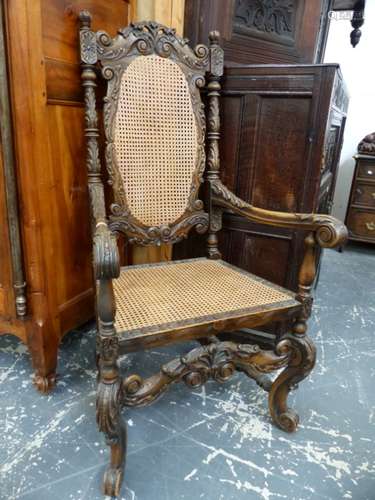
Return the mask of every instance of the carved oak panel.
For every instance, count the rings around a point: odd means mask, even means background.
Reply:
[[[324,0],[206,0],[185,0],[185,19],[184,34],[194,43],[205,43],[209,29],[218,29],[223,37],[223,43],[226,65],[233,63],[255,64],[276,63],[306,63],[319,62],[323,56],[326,37],[329,3]]]
[[[293,44],[295,40],[296,15],[298,4],[297,0],[236,0],[234,11],[233,28],[234,32],[250,36],[257,36],[284,44]]]

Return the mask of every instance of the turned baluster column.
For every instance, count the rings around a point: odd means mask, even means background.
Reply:
[[[86,11],[82,11],[79,16],[80,22],[80,46],[81,50],[82,84],[84,90],[85,112],[85,133],[87,148],[87,160],[88,182],[93,224],[94,275],[97,281],[97,310],[99,318],[98,325],[99,334],[98,339],[98,346],[101,358],[101,376],[109,380],[117,379],[118,373],[116,364],[118,340],[116,336],[113,321],[115,313],[111,278],[118,276],[119,266],[116,241],[107,226],[103,184],[101,178],[101,166],[99,156],[98,137],[99,139],[98,118],[96,107],[96,76],[95,65],[97,61],[97,54],[96,35],[91,30],[91,15]]]
[[[95,93],[96,83],[95,65],[98,59],[97,55],[96,34],[90,30],[91,24],[91,15],[84,10],[80,15],[80,38],[82,77],[82,85],[84,89],[85,111],[85,134],[87,146],[87,159],[88,181],[93,224],[94,242],[93,248],[94,258],[94,274],[97,281],[97,307],[98,325],[97,348],[99,355],[99,380],[96,404],[96,414],[99,430],[104,433],[111,451],[110,464],[105,473],[103,486],[105,495],[118,496],[122,479],[126,446],[126,431],[120,416],[122,393],[121,379],[117,363],[119,352],[119,344],[114,325],[115,310],[112,283],[112,278],[116,278],[120,273],[119,260],[116,240],[107,225],[103,185],[101,179],[101,166],[99,156],[98,139],[99,135]]]
[[[82,71],[81,76],[82,84],[84,91],[85,113],[85,133],[87,152],[86,160],[87,164],[88,180],[92,220],[94,224],[104,222],[106,214],[105,210],[104,191],[101,176],[101,166],[99,156],[98,137],[99,139],[98,121],[98,117],[96,109],[96,76],[95,65],[97,62],[96,39],[95,33],[91,31],[91,15],[86,10],[80,13],[80,33],[81,65]]]
[[[220,162],[219,149],[220,127],[219,101],[221,88],[220,79],[223,73],[223,51],[219,45],[219,33],[215,31],[209,33],[210,67],[208,76],[207,93],[208,112],[207,113],[207,163],[206,176],[208,205],[210,217],[207,245],[208,257],[211,259],[220,259],[221,255],[218,248],[218,242],[217,233],[221,228],[221,220],[222,210],[214,207],[212,203],[212,191],[211,186],[214,182],[219,180]]]
[[[315,239],[313,233],[309,233],[304,240],[305,252],[302,264],[299,273],[299,280],[297,297],[303,305],[303,309],[301,314],[294,325],[293,330],[296,334],[304,334],[307,329],[307,321],[311,314],[313,299],[311,294],[311,290],[316,274],[316,251],[317,251]]]

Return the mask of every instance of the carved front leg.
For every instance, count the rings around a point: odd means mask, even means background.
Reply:
[[[99,381],[97,391],[97,401],[96,408],[98,429],[105,434],[107,444],[110,448],[110,463],[104,475],[103,487],[105,495],[112,496],[118,496],[121,486],[125,464],[127,437],[127,432],[121,417],[122,399],[122,381],[118,371],[117,363],[118,355],[118,341],[117,337],[112,335],[107,337],[99,336],[99,348],[100,352],[99,373]]]
[[[294,386],[307,377],[315,365],[316,355],[316,350],[314,345],[310,338],[304,334],[299,334],[295,332],[294,335],[290,334],[278,343],[276,347],[276,353],[281,354],[286,353],[290,353],[290,361],[288,365],[272,384],[269,395],[269,405],[271,416],[275,424],[283,430],[287,432],[294,432],[298,426],[299,420],[298,414],[292,409],[288,407],[287,400],[289,393]],[[297,323],[296,325],[297,329],[301,323]]]
[[[292,409],[288,408],[287,401],[288,395],[292,387],[308,376],[315,364],[316,356],[316,350],[314,345],[310,338],[306,335],[307,327],[307,321],[311,314],[312,304],[311,288],[315,278],[316,270],[316,249],[314,237],[309,233],[305,239],[305,246],[306,250],[299,274],[299,279],[298,298],[302,304],[302,309],[292,329],[292,333],[283,338],[276,346],[276,353],[290,352],[291,356],[288,366],[277,378],[272,385],[269,396],[269,404],[271,415],[275,423],[282,429],[288,432],[292,432],[296,430],[299,422],[299,417]]]
[[[99,381],[97,392],[97,421],[99,430],[105,434],[107,444],[110,448],[110,463],[104,475],[103,486],[104,494],[110,496],[117,496],[120,490],[123,478],[125,464],[127,437],[127,432],[120,415],[121,407],[122,389],[120,377],[110,381],[103,379]]]

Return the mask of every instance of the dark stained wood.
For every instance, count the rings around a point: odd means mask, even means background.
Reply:
[[[184,34],[194,43],[207,43],[207,35],[210,30],[215,29],[219,30],[222,36],[222,45],[225,51],[227,64],[234,63],[249,64],[262,63],[305,63],[320,62],[324,54],[324,46],[328,29],[328,23],[324,22],[328,19],[329,2],[321,0],[295,0],[291,2],[276,1],[263,3],[260,10],[258,0],[185,0],[185,17]]]
[[[281,230],[276,235],[274,230],[265,227],[261,228],[233,215],[227,214],[224,219],[224,228],[221,242],[223,254],[231,256],[231,263],[254,274],[256,273],[260,276],[267,276],[270,281],[274,283],[286,283],[288,280],[287,272],[289,267],[294,264],[294,256],[291,247],[291,243],[292,237],[290,232]],[[270,262],[275,262],[279,265],[274,265],[270,266]]]
[[[96,0],[79,1],[53,0],[16,0],[4,3],[7,55],[10,72],[9,82],[14,135],[14,144],[25,274],[27,285],[27,318],[22,322],[17,321],[14,306],[9,250],[9,232],[4,204],[3,191],[0,183],[1,236],[0,293],[0,333],[13,333],[27,343],[35,371],[35,385],[44,392],[54,385],[58,345],[64,333],[94,316],[94,293],[92,276],[89,213],[88,209],[84,138],[81,124],[83,119],[83,94],[80,88],[79,53],[77,43],[77,12],[87,5],[96,13],[96,21],[114,34],[120,20],[126,25],[129,21],[129,3],[123,0],[100,1]]]
[[[223,181],[233,192],[248,202],[261,208],[291,212],[307,212],[330,213],[343,137],[348,99],[340,71],[336,65],[303,65],[299,66],[271,65],[225,67],[223,80],[221,117],[222,125],[221,154],[221,173]],[[234,215],[227,215],[223,221],[224,233],[219,236],[220,242],[219,248],[224,258],[230,262],[277,284],[296,291],[298,287],[298,272],[304,249],[304,236],[294,231],[277,228],[266,229],[258,224],[241,219]],[[174,248],[174,258],[185,258],[202,255],[202,243],[194,239],[194,244],[187,242]],[[279,326],[278,331],[284,331],[284,327]]]
[[[234,192],[250,203],[263,208],[291,212],[330,212],[343,136],[347,105],[346,91],[338,68],[333,65],[314,66],[255,66],[226,68],[223,84],[223,128],[222,151],[223,178]],[[224,226],[231,241],[223,252],[225,258],[239,266],[239,257],[243,252],[240,241],[233,234],[243,230],[252,256],[247,257],[245,268],[261,276],[278,284],[297,291],[298,279],[298,270],[303,249],[303,236],[291,231],[281,232],[277,228],[266,234],[263,228],[256,224],[236,222],[236,217],[225,219]],[[274,251],[264,252],[266,238]]]
[[[371,243],[375,243],[375,156],[360,153],[355,156],[356,163],[346,217],[346,222],[349,232],[349,238],[356,241]],[[375,142],[375,134],[369,134],[359,145],[358,149],[366,151],[373,150]]]
[[[210,32],[210,49],[201,46],[193,51],[171,30],[154,22],[138,23],[124,30],[114,40],[104,33],[98,37],[91,29],[91,15],[86,10],[80,14],[80,35],[82,82],[85,104],[85,129],[88,179],[93,225],[94,276],[98,281],[97,293],[98,357],[97,422],[100,431],[105,434],[110,450],[110,462],[104,477],[104,494],[117,497],[122,483],[127,440],[125,427],[120,414],[122,406],[142,406],[157,400],[173,382],[183,381],[190,387],[199,387],[211,378],[224,383],[238,370],[244,372],[268,392],[270,412],[275,424],[289,433],[297,429],[298,415],[288,407],[287,400],[291,387],[306,377],[314,367],[316,354],[314,345],[306,334],[312,303],[311,291],[316,273],[316,259],[319,248],[332,248],[343,244],[347,236],[346,228],[341,222],[328,215],[296,212],[296,208],[302,204],[289,188],[280,198],[271,195],[268,202],[293,211],[276,211],[257,207],[237,196],[235,192],[243,193],[245,198],[263,202],[262,191],[267,187],[261,176],[252,175],[253,190],[243,189],[244,185],[237,182],[238,174],[227,177],[234,183],[234,193],[220,181],[220,79],[223,69],[223,53],[219,46],[218,32]],[[117,158],[113,153],[114,117],[120,101],[119,81],[128,68],[130,58],[146,56],[152,54],[167,58],[190,70],[185,72],[186,81],[195,84],[198,80],[190,80],[196,71],[200,87],[206,72],[207,118],[199,114],[197,122],[206,132],[206,151],[205,199],[209,217],[207,252],[210,259],[220,258],[217,233],[221,230],[223,210],[248,222],[270,228],[277,227],[281,230],[284,259],[289,259],[289,235],[299,230],[303,236],[302,264],[299,268],[297,294],[284,290],[287,297],[283,302],[271,304],[266,301],[258,307],[246,309],[236,316],[232,311],[221,311],[220,316],[208,315],[189,319],[189,323],[176,321],[150,328],[139,326],[134,333],[115,331],[116,301],[118,309],[123,306],[113,292],[112,281],[120,275],[120,259],[114,231],[121,231],[132,242],[157,245],[165,241],[178,241],[180,235],[187,236],[191,224],[181,229],[173,223],[151,228],[145,227],[132,216],[124,195],[123,180]],[[123,379],[119,370],[119,353],[160,346],[198,338],[203,345],[183,356],[163,365],[160,372],[145,379],[137,374],[132,374]],[[108,83],[104,115],[104,125],[107,141],[106,160],[116,204],[107,219],[98,148],[99,129],[95,91],[97,79],[95,68],[99,65]],[[273,350],[263,349],[258,345],[219,341],[217,334],[268,324],[276,319],[291,320],[292,324],[289,334],[276,341]],[[286,110],[295,130],[306,115],[309,106],[305,104],[300,117],[298,105],[292,102],[291,108],[277,102],[281,110],[275,122],[277,129],[282,127],[282,117]],[[242,110],[241,125],[232,127],[244,135],[245,152],[250,152],[248,144],[256,144],[245,136],[257,129],[259,120]],[[309,141],[303,141],[306,133],[293,138],[300,154],[311,155]],[[228,153],[226,158],[240,162],[243,153],[228,130],[228,135],[239,154]],[[272,122],[270,109],[265,105],[264,124],[263,135],[267,134]],[[273,164],[264,174],[271,183],[280,182],[276,178],[279,174]],[[247,87],[241,88],[243,78],[233,93],[243,95],[242,106],[248,105]],[[285,369],[273,382],[265,374],[281,368]],[[193,105],[202,110],[194,88],[191,96]],[[280,136],[275,141],[278,153],[284,145]],[[198,197],[198,183],[194,180],[191,193]],[[244,170],[245,188],[249,185],[248,172]],[[277,159],[286,162],[287,156],[281,152]],[[158,263],[159,269],[176,263]],[[190,214],[197,207],[193,204],[187,207]],[[260,237],[274,236],[266,230]],[[150,301],[157,291],[150,290]],[[260,183],[259,192],[255,190],[256,183]],[[305,89],[310,98],[313,91]],[[310,75],[307,79],[310,83],[314,80]],[[280,289],[269,283],[270,288]],[[268,90],[273,82],[268,81]],[[267,154],[262,150],[259,156]]]
[[[357,181],[355,189],[353,193],[352,201],[353,205],[361,205],[366,206],[370,208],[375,208],[375,184],[366,184],[362,182]]]

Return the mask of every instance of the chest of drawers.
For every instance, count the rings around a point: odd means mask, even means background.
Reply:
[[[348,207],[346,218],[346,223],[349,230],[349,235],[350,239],[364,242],[375,243],[375,156],[361,154],[355,155],[356,164]]]

